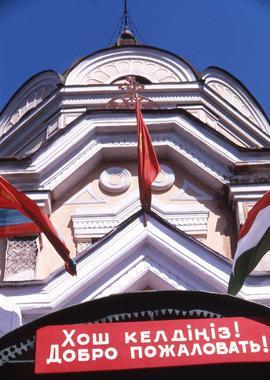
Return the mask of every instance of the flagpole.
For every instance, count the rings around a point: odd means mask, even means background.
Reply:
[[[142,204],[143,218],[143,222],[145,229],[147,226],[147,210],[148,208],[146,204],[144,203]],[[137,92],[137,88],[135,86],[134,91],[134,101],[136,105],[137,101],[140,105],[140,97],[139,97]]]
[[[143,218],[143,222],[145,229],[147,226],[147,220],[148,222],[147,215],[147,208],[148,208],[146,204],[142,204]],[[135,86],[134,91],[135,105],[137,102],[138,101],[140,105],[140,97],[139,97],[137,92],[137,88]]]
[[[145,107],[152,107],[159,108],[157,104],[150,99],[138,94],[138,91],[144,89],[144,85],[136,82],[136,78],[130,76],[125,79],[127,83],[119,84],[119,89],[124,90],[124,94],[111,99],[106,106],[108,108],[117,109],[121,108],[126,109],[136,109],[137,127],[137,131],[138,145],[137,149],[138,155],[138,177],[140,198],[143,216],[143,221],[144,227],[147,227],[147,214],[151,207],[151,185],[160,171],[160,167],[151,139],[148,129],[144,122],[141,110],[142,101]]]
[[[147,227],[147,220],[148,222],[147,215],[147,207],[145,204],[143,207],[143,219],[144,227]]]

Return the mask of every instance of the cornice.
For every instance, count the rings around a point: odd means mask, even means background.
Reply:
[[[247,147],[270,145],[270,137],[265,131],[260,128],[260,124],[255,124],[242,114],[235,108],[216,93],[209,86],[198,83],[180,84],[168,89],[166,85],[151,85],[146,86],[142,92],[144,96],[150,99],[165,108],[170,106],[175,107],[192,108],[193,105],[202,105],[213,112],[218,117],[221,124],[232,130],[240,140],[242,138]],[[110,99],[121,94],[121,91],[115,89],[111,92],[104,93],[102,90],[97,88],[92,90],[89,88],[88,96],[83,96],[78,93],[77,94],[72,91],[72,95],[65,97],[62,104],[76,106],[83,103],[89,107],[103,107],[108,103]],[[91,97],[90,93],[94,94]]]
[[[224,293],[226,291],[231,268],[229,261],[215,253],[201,243],[180,232],[175,231],[149,214],[147,227],[143,227],[143,217],[138,217],[121,229],[116,231],[106,238],[104,243],[85,251],[77,263],[78,275],[75,280],[65,272],[61,272],[47,283],[37,285],[33,284],[22,288],[18,295],[17,288],[1,287],[2,294],[6,296],[21,309],[22,315],[25,320],[31,320],[31,315],[35,318],[51,311],[105,295],[110,294],[110,291],[123,292],[129,288],[147,273],[152,273],[163,281],[161,286],[167,283],[168,288],[200,289]],[[239,296],[263,303],[269,303],[270,276],[266,277],[262,283],[259,278],[253,276],[247,282]]]
[[[1,137],[0,144],[2,156],[15,157],[23,157],[34,153],[33,144],[37,144],[35,150],[40,149],[44,144],[50,141],[51,136],[65,128],[73,119],[66,120],[63,125],[63,119],[59,120],[58,127],[53,124],[64,114],[74,114],[78,117],[83,114],[87,108],[104,108],[111,98],[123,92],[115,86],[87,86],[87,88],[78,87],[62,88],[57,90],[45,100],[27,113],[24,118],[17,123],[10,131]],[[183,108],[191,112],[193,108],[200,105],[205,108],[205,112],[211,112],[217,119],[217,123],[238,139],[240,144],[247,147],[259,147],[270,146],[270,137],[253,123],[223,99],[208,86],[197,83],[190,83],[176,85],[168,89],[167,85],[148,85],[143,92],[144,96],[148,97],[165,109],[169,106]],[[221,137],[223,132],[215,132],[220,134]],[[207,124],[207,118],[204,122]],[[210,127],[213,127],[210,122]],[[53,134],[51,132],[53,127]]]
[[[76,174],[76,181],[91,171],[103,160],[120,159],[125,157],[128,150],[130,159],[135,158],[137,140],[135,135],[136,123],[134,114],[130,112],[116,111],[112,120],[111,110],[105,113],[96,111],[75,119],[69,127],[61,129],[61,133],[53,135],[51,142],[47,144],[30,159],[18,161],[1,161],[1,174],[15,183],[19,183],[24,190],[49,190],[55,192],[56,199],[64,190],[66,181],[73,181],[72,176]],[[246,176],[256,175],[257,180],[264,180],[270,176],[269,154],[268,150],[254,151],[242,150],[221,138],[208,128],[181,110],[164,110],[156,112],[144,111],[144,119],[150,130],[154,144],[160,157],[169,154],[179,165],[195,172],[202,181],[207,183],[215,189],[221,189],[223,185],[235,181],[247,181]],[[248,172],[244,168],[248,166]]]
[[[71,142],[76,144],[76,132],[64,142],[53,149],[48,149],[47,154],[32,163],[33,167],[40,172],[44,171],[49,174],[45,178],[44,172],[43,179],[40,184],[41,188],[53,190],[69,177],[79,169],[83,165],[91,160],[92,161],[94,156],[99,157],[101,150],[104,158],[106,155],[106,151],[110,152],[113,147],[121,148],[122,152],[117,151],[117,157],[120,158],[126,154],[126,149],[134,149],[137,145],[137,140],[135,135],[122,135],[115,134],[112,136],[102,136],[92,133],[92,138],[88,140],[84,140],[84,146],[76,152],[72,151],[72,147],[66,144]],[[183,160],[182,163],[186,165],[198,168],[213,179],[212,181],[222,184],[226,183],[226,179],[229,175],[229,171],[212,159],[205,153],[197,149],[195,145],[191,145],[182,138],[178,137],[171,133],[165,134],[152,134],[152,140],[158,151],[160,146],[170,148],[179,161]],[[51,159],[53,156],[55,161],[59,161],[66,150],[67,155],[64,162],[59,162],[55,171],[51,174],[48,173],[48,169],[52,164]]]

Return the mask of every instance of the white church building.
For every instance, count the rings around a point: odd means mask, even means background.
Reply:
[[[72,277],[66,272],[62,261],[44,235],[9,238],[0,240],[0,334],[4,335],[15,328],[58,310],[107,296],[123,293],[164,290],[184,290],[226,294],[236,245],[239,226],[244,223],[248,212],[254,204],[270,187],[270,123],[260,106],[243,84],[222,69],[211,67],[199,72],[183,59],[170,52],[152,47],[138,45],[132,36],[125,31],[115,46],[91,54],[72,65],[62,74],[49,70],[34,75],[14,94],[0,115],[0,174],[18,189],[24,192],[45,211],[64,240],[77,264],[77,277]],[[140,86],[139,95],[143,97],[142,112],[162,169],[152,186],[152,207],[145,227],[139,197],[137,171],[137,127],[134,105],[127,100],[127,78],[133,78]],[[266,255],[246,281],[237,297],[270,307],[270,256]]]

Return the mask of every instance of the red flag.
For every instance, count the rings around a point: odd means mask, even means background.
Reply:
[[[151,204],[151,187],[152,183],[155,179],[160,171],[160,166],[156,154],[154,150],[149,132],[144,122],[140,107],[140,102],[138,97],[136,97],[136,109],[137,125],[138,147],[138,174],[140,194],[140,198],[142,207],[150,208]]]
[[[29,223],[29,228],[28,232],[30,233],[39,231],[44,233],[48,239],[65,262],[65,266],[67,271],[72,275],[76,275],[76,266],[74,262],[70,257],[70,253],[68,249],[64,243],[59,238],[57,233],[49,219],[47,215],[41,211],[37,204],[23,193],[15,189],[10,183],[0,176],[0,208],[11,209],[15,209],[21,212],[25,216],[31,220],[37,226],[33,228],[33,223]],[[12,236],[12,232],[11,234],[8,236]]]

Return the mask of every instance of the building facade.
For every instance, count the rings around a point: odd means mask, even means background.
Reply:
[[[0,174],[36,202],[47,213],[77,262],[78,275],[74,278],[65,272],[62,262],[44,235],[17,237],[1,240],[0,272],[1,286],[1,335],[18,327],[57,310],[113,294],[154,290],[187,290],[226,293],[237,239],[237,232],[254,203],[270,188],[270,124],[259,104],[239,81],[222,69],[211,67],[199,73],[183,59],[169,52],[151,47],[135,45],[132,39],[119,39],[117,46],[96,52],[76,62],[62,75],[52,71],[44,71],[30,78],[13,96],[0,115]],[[162,170],[152,185],[152,210],[144,227],[138,191],[136,118],[134,106],[128,97],[127,78],[134,78],[139,85],[139,94],[142,98],[142,113],[149,130]],[[264,305],[270,306],[270,256],[266,255],[253,273],[249,277],[237,297]]]

